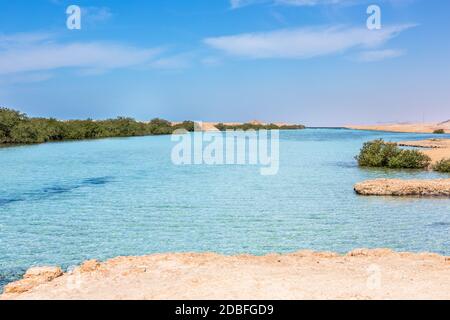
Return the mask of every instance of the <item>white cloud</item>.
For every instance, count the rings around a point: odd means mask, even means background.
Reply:
[[[274,0],[275,3],[278,4],[296,6],[311,6],[327,4],[338,4],[346,2],[351,2],[348,0]]]
[[[248,5],[252,5],[258,3],[266,2],[266,0],[230,0],[230,3],[231,9],[236,9],[247,6]]]
[[[396,58],[404,55],[405,51],[404,50],[392,49],[384,49],[386,50],[381,50],[365,51],[358,54],[357,59],[358,60],[364,62],[374,62],[383,60],[388,59]]]
[[[268,3],[276,5],[295,6],[305,6],[328,5],[352,5],[364,3],[365,4],[371,2],[368,0],[230,0],[230,5],[232,9],[236,9],[250,5],[253,5],[263,3]],[[408,5],[416,0],[378,0],[381,2],[386,2],[392,5]]]
[[[0,34],[0,50],[5,49],[18,47],[22,47],[26,46],[51,40],[52,35],[48,33],[35,33],[19,33],[11,35]]]
[[[160,55],[163,51],[158,48],[141,48],[113,43],[91,42],[86,43],[80,42],[65,43],[59,42],[51,35],[47,34],[32,34],[4,35],[0,35],[0,75],[34,72],[41,72],[67,68],[73,69],[94,74],[98,71],[104,72],[110,70],[122,68],[142,66],[150,65],[156,58],[161,59]]]
[[[354,0],[230,0],[231,9],[235,9],[250,5],[258,4],[263,3],[272,3],[276,5],[299,6],[312,6],[324,4],[337,4],[349,2],[354,2]]]
[[[203,41],[211,47],[220,50],[229,55],[255,59],[280,58],[301,59],[333,54],[341,53],[354,48],[377,48],[403,31],[413,27],[413,25],[398,25],[396,26],[385,27],[381,30],[371,31],[365,28],[332,27],[288,29],[262,33],[250,33],[219,37],[208,38]]]
[[[182,54],[177,54],[170,56],[158,58],[151,63],[150,67],[158,69],[183,69],[187,68],[191,66],[192,54],[188,53],[180,53]]]
[[[27,73],[25,74],[20,74],[8,75],[8,77],[0,77],[0,84],[4,85],[20,83],[20,84],[25,83],[33,83],[46,81],[52,78],[54,76],[50,73]]]
[[[101,22],[105,22],[113,17],[112,11],[107,7],[82,7],[81,9],[82,13],[82,17],[83,21],[88,23],[93,24]]]
[[[0,52],[0,74],[49,70],[64,68],[74,68],[97,69],[107,70],[128,67],[143,64],[147,62],[154,57],[157,52],[155,49],[141,49],[111,44],[89,43],[73,43],[69,44],[55,44],[41,45],[30,48],[22,49],[7,50]]]

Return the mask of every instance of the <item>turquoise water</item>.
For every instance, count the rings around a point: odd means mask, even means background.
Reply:
[[[140,255],[161,252],[183,251],[264,254],[270,252],[289,252],[301,249],[327,250],[345,252],[358,247],[385,247],[408,251],[429,251],[450,255],[450,199],[384,198],[356,196],[353,191],[354,183],[367,179],[386,177],[429,178],[450,176],[420,171],[394,171],[359,169],[354,159],[363,142],[379,138],[391,141],[428,138],[432,136],[343,130],[309,129],[301,131],[281,131],[279,175],[261,176],[256,166],[174,166],[169,158],[173,144],[168,136],[132,138],[46,144],[0,149],[0,286],[19,277],[28,267],[38,265],[58,265],[69,267],[90,258],[105,259],[121,255]]]

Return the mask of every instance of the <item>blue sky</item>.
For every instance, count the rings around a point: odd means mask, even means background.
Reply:
[[[244,0],[96,0],[0,0],[0,105],[19,109],[33,116],[50,116],[60,118],[105,118],[123,115],[143,120],[160,117],[176,121],[186,119],[209,121],[246,121],[250,120],[298,122],[313,126],[336,126],[352,123],[375,123],[397,121],[441,121],[450,119],[450,40],[450,2],[441,0]],[[66,9],[70,4],[82,7],[82,30],[66,29]],[[379,4],[382,14],[382,30],[366,29],[367,7],[371,4]]]

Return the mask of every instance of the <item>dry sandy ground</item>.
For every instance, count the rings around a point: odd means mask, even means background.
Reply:
[[[366,125],[350,125],[346,127],[350,129],[363,130],[385,131],[394,132],[419,133],[432,133],[438,129],[445,129],[446,133],[450,133],[450,120],[445,122],[440,123],[424,124],[400,124]]]
[[[284,255],[275,254],[259,257],[247,255],[235,256],[225,256],[207,253],[203,254],[162,254],[139,257],[120,257],[101,263],[91,260],[70,273],[63,274],[55,268],[47,270],[30,270],[25,288],[21,288],[21,281],[7,286],[8,294],[3,295],[1,299],[257,299],[450,299],[450,258],[432,254],[396,253],[386,249],[371,250],[360,249],[343,256],[332,253],[317,253],[305,251]],[[39,281],[30,286],[34,278],[40,277]],[[13,293],[27,289],[21,293]]]
[[[399,146],[406,146],[422,148],[422,152],[426,154],[432,159],[432,163],[435,163],[443,159],[450,159],[450,139],[427,139],[429,140],[413,141],[403,141],[398,143]]]

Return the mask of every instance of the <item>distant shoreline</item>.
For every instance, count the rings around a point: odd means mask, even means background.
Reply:
[[[187,121],[179,122],[172,122],[159,118],[155,118],[147,122],[138,121],[132,118],[126,117],[119,117],[114,119],[98,120],[89,119],[81,120],[70,120],[64,121],[51,118],[37,118],[29,117],[25,114],[16,110],[5,108],[0,108],[0,146],[32,145],[53,142],[91,140],[107,138],[169,135],[175,133],[179,130],[190,132],[198,130],[209,131],[240,130],[247,130],[252,129],[257,130],[268,129],[266,130],[277,129],[288,130],[305,129],[304,125],[298,124],[276,123],[263,123],[256,120],[246,123],[220,123]]]
[[[412,124],[394,124],[372,125],[349,125],[344,127],[346,128],[355,130],[372,131],[390,132],[401,133],[408,133],[427,134],[431,134],[438,130],[443,130],[443,133],[450,133],[450,121],[440,123],[420,124],[410,123]]]

